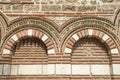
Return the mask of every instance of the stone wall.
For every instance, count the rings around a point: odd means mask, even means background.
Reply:
[[[37,13],[52,12],[60,13],[63,12],[67,13],[65,12],[68,12],[73,13],[74,11],[77,12],[91,12],[106,11],[115,11],[120,4],[118,0],[1,0],[0,3],[0,10],[1,10],[7,13],[11,12],[14,13],[34,13],[32,12]]]

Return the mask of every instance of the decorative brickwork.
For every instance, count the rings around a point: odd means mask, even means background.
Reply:
[[[0,44],[0,80],[120,80],[120,33],[120,7],[119,9],[120,1],[118,0],[0,0]]]

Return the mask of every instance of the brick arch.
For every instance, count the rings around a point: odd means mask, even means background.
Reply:
[[[14,48],[14,46],[17,42],[18,41],[22,38],[28,37],[32,37],[32,36],[42,40],[45,45],[46,45],[47,49],[47,54],[55,54],[55,47],[53,42],[50,36],[47,34],[43,32],[36,29],[30,29],[32,28],[28,29],[25,29],[18,32],[10,36],[4,43],[2,49],[3,47],[2,51],[3,49],[2,54],[11,54]]]
[[[70,37],[69,38],[66,42],[65,45],[64,52],[67,53],[72,53],[72,49],[74,44],[80,39],[84,37],[96,37],[97,38],[102,42],[107,45],[108,49],[109,49],[111,54],[118,54],[119,52],[119,50],[116,44],[112,38],[107,34],[101,31],[96,29],[90,29],[92,28],[88,29],[85,29],[75,33]]]
[[[48,19],[41,17],[36,17],[31,16],[27,17],[24,17],[18,18],[14,20],[8,25],[6,37],[5,35],[4,39],[6,39],[9,35],[10,37],[10,33],[11,34],[17,30],[24,28],[31,28],[29,27],[39,29],[44,31],[51,36],[54,41],[54,42],[56,45],[57,46],[59,46],[56,44],[59,44],[56,42],[59,42],[58,35],[59,37],[59,30],[58,32],[57,28],[56,24],[55,24],[51,21]],[[55,47],[57,48],[59,47],[57,47]]]

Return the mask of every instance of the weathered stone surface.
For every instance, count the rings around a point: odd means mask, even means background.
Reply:
[[[12,0],[0,0],[2,2],[10,2]]]
[[[6,4],[5,6],[5,10],[11,10],[12,6],[11,4]]]
[[[95,11],[96,10],[96,6],[78,6],[78,11]]]
[[[55,0],[55,3],[57,4],[61,4],[65,1],[61,0]]]
[[[14,4],[12,9],[15,10],[23,10],[23,4]]]
[[[115,0],[100,0],[103,2],[113,2]]]
[[[71,2],[71,3],[79,1],[77,0],[66,0],[67,2]]]
[[[73,4],[69,4],[71,5],[63,5],[62,8],[63,11],[75,11],[76,10],[76,6]]]
[[[118,0],[1,0],[0,2],[1,2],[0,6],[0,10],[4,11],[5,10],[7,12],[19,13],[23,12],[27,13],[25,12],[33,12],[31,13],[38,11],[36,12],[41,12],[48,11],[53,12],[60,11],[56,13],[66,12],[70,11],[71,12],[75,12],[73,11],[79,12],[84,11],[84,12],[88,11],[86,12],[97,11],[95,12],[100,11],[115,11],[119,5],[120,3]],[[20,11],[15,11],[15,10],[19,10]],[[2,4],[3,3],[5,4]]]
[[[11,3],[20,3],[22,1],[18,0],[11,0]]]
[[[59,5],[42,5],[42,11],[60,11],[61,10],[61,6]]]
[[[30,5],[25,5],[25,9],[24,7],[25,11],[39,11],[39,5],[36,5],[32,4]]]
[[[116,9],[119,4],[113,5],[115,4],[107,4],[105,5],[101,5],[101,9],[104,11],[112,11]]]
[[[0,4],[0,10],[4,10],[4,5],[2,4]]]

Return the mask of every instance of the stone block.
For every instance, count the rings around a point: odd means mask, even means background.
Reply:
[[[0,75],[2,75],[3,68],[3,64],[0,64]]]
[[[44,75],[49,74],[50,75],[55,74],[55,64],[49,64],[47,65],[43,65],[43,74],[46,74]]]
[[[113,48],[115,49],[111,49],[111,54],[118,54],[119,52],[117,48]]]
[[[17,35],[13,35],[11,38],[15,41],[19,40],[18,39]]]
[[[70,5],[66,4],[67,5],[63,5],[62,8],[63,11],[76,11],[76,6],[71,4]]]
[[[4,64],[3,73],[3,75],[10,75],[10,65],[8,64]]]
[[[72,74],[75,75],[90,75],[90,69],[89,65],[72,65]]]
[[[10,4],[6,4],[5,6],[5,10],[9,10],[10,11],[12,9],[12,5]]]
[[[5,5],[1,4],[0,5],[0,10],[4,10]]]
[[[60,11],[61,10],[61,6],[59,5],[42,5],[42,11]]]
[[[78,11],[95,11],[96,10],[96,6],[79,6],[77,7]]]
[[[77,34],[75,34],[71,37],[73,37],[73,39],[77,41],[78,39],[79,41],[79,38]]]
[[[37,5],[31,4],[27,4],[29,5],[25,5],[24,10],[27,11],[39,11],[39,5],[35,4]]]
[[[43,42],[47,40],[48,38],[48,36],[47,35],[43,35],[41,39]]]
[[[11,54],[11,51],[8,49],[3,49],[3,54]]]
[[[42,65],[19,65],[19,67],[18,74],[21,75],[38,75],[42,74]]]
[[[109,65],[91,65],[91,74],[94,75],[110,75],[110,70]]]
[[[71,74],[71,64],[56,64],[56,74],[69,75]]]
[[[93,35],[93,29],[88,29],[88,35],[91,35],[89,36]]]
[[[55,50],[54,49],[50,49],[49,51],[48,49],[48,54],[55,54]]]
[[[113,75],[120,75],[120,64],[112,64],[113,68]]]
[[[11,65],[11,75],[17,75],[18,73],[18,65]]]
[[[12,7],[13,10],[23,10],[23,4],[14,4]]]
[[[79,0],[64,0],[71,3],[75,3]]]
[[[105,4],[101,5],[102,12],[103,11],[113,11],[117,8],[118,4]]]
[[[105,41],[110,38],[109,37],[107,34],[103,34],[105,35],[101,38]]]
[[[65,48],[65,53],[71,53],[72,51],[73,50],[69,48]]]

